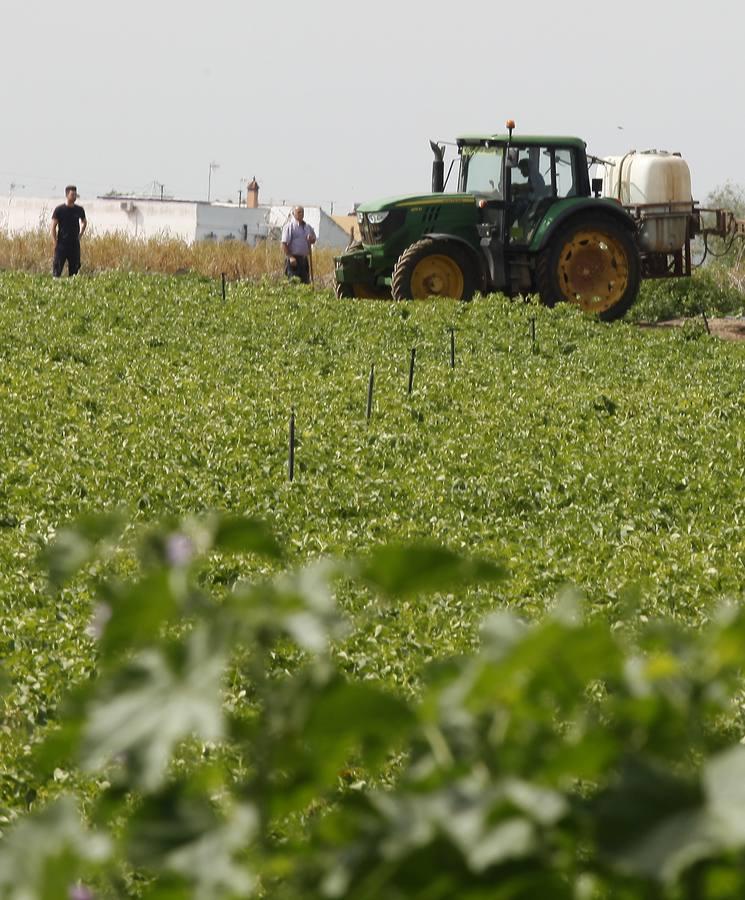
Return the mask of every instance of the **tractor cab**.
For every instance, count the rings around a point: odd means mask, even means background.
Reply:
[[[584,143],[575,138],[560,138],[522,137],[518,141],[510,136],[466,137],[458,139],[460,161],[459,192],[474,194],[486,220],[500,225],[500,236],[505,245],[529,245],[548,210],[560,199],[590,196]]]

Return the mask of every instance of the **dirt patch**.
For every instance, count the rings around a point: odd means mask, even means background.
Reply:
[[[710,334],[725,340],[745,341],[745,318],[735,317],[707,318]],[[685,318],[679,318],[653,323],[639,323],[639,327],[646,328],[669,328],[682,327],[688,322],[700,322],[705,328],[705,322],[703,316],[695,319]]]

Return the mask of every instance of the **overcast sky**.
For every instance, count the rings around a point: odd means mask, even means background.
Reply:
[[[355,201],[429,190],[431,157],[427,139],[452,140],[458,133],[503,132],[505,118],[515,118],[518,133],[578,134],[597,156],[651,148],[680,151],[691,166],[694,196],[700,200],[726,180],[745,185],[745,115],[742,108],[745,7],[743,0],[629,0],[614,3],[595,0],[472,0],[458,3],[439,0],[318,0],[314,2],[247,0],[123,0],[0,0],[0,28],[3,37],[2,136],[0,143],[0,192],[55,197],[72,180],[86,199],[109,190],[148,192],[156,180],[176,197],[206,199],[212,161],[212,199],[237,199],[243,180],[257,176],[263,202],[304,202],[346,213]]]

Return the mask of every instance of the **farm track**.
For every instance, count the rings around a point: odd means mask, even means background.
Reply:
[[[745,317],[727,317],[707,318],[710,331],[712,335],[724,340],[737,341],[745,341]],[[639,327],[644,329],[675,328],[685,327],[687,323],[697,323],[705,328],[703,317],[695,319],[687,318],[677,318],[654,323],[638,323]]]

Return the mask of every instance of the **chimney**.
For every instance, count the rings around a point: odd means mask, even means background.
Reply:
[[[254,177],[247,185],[246,190],[246,206],[253,209],[258,208],[258,202],[259,186]]]

